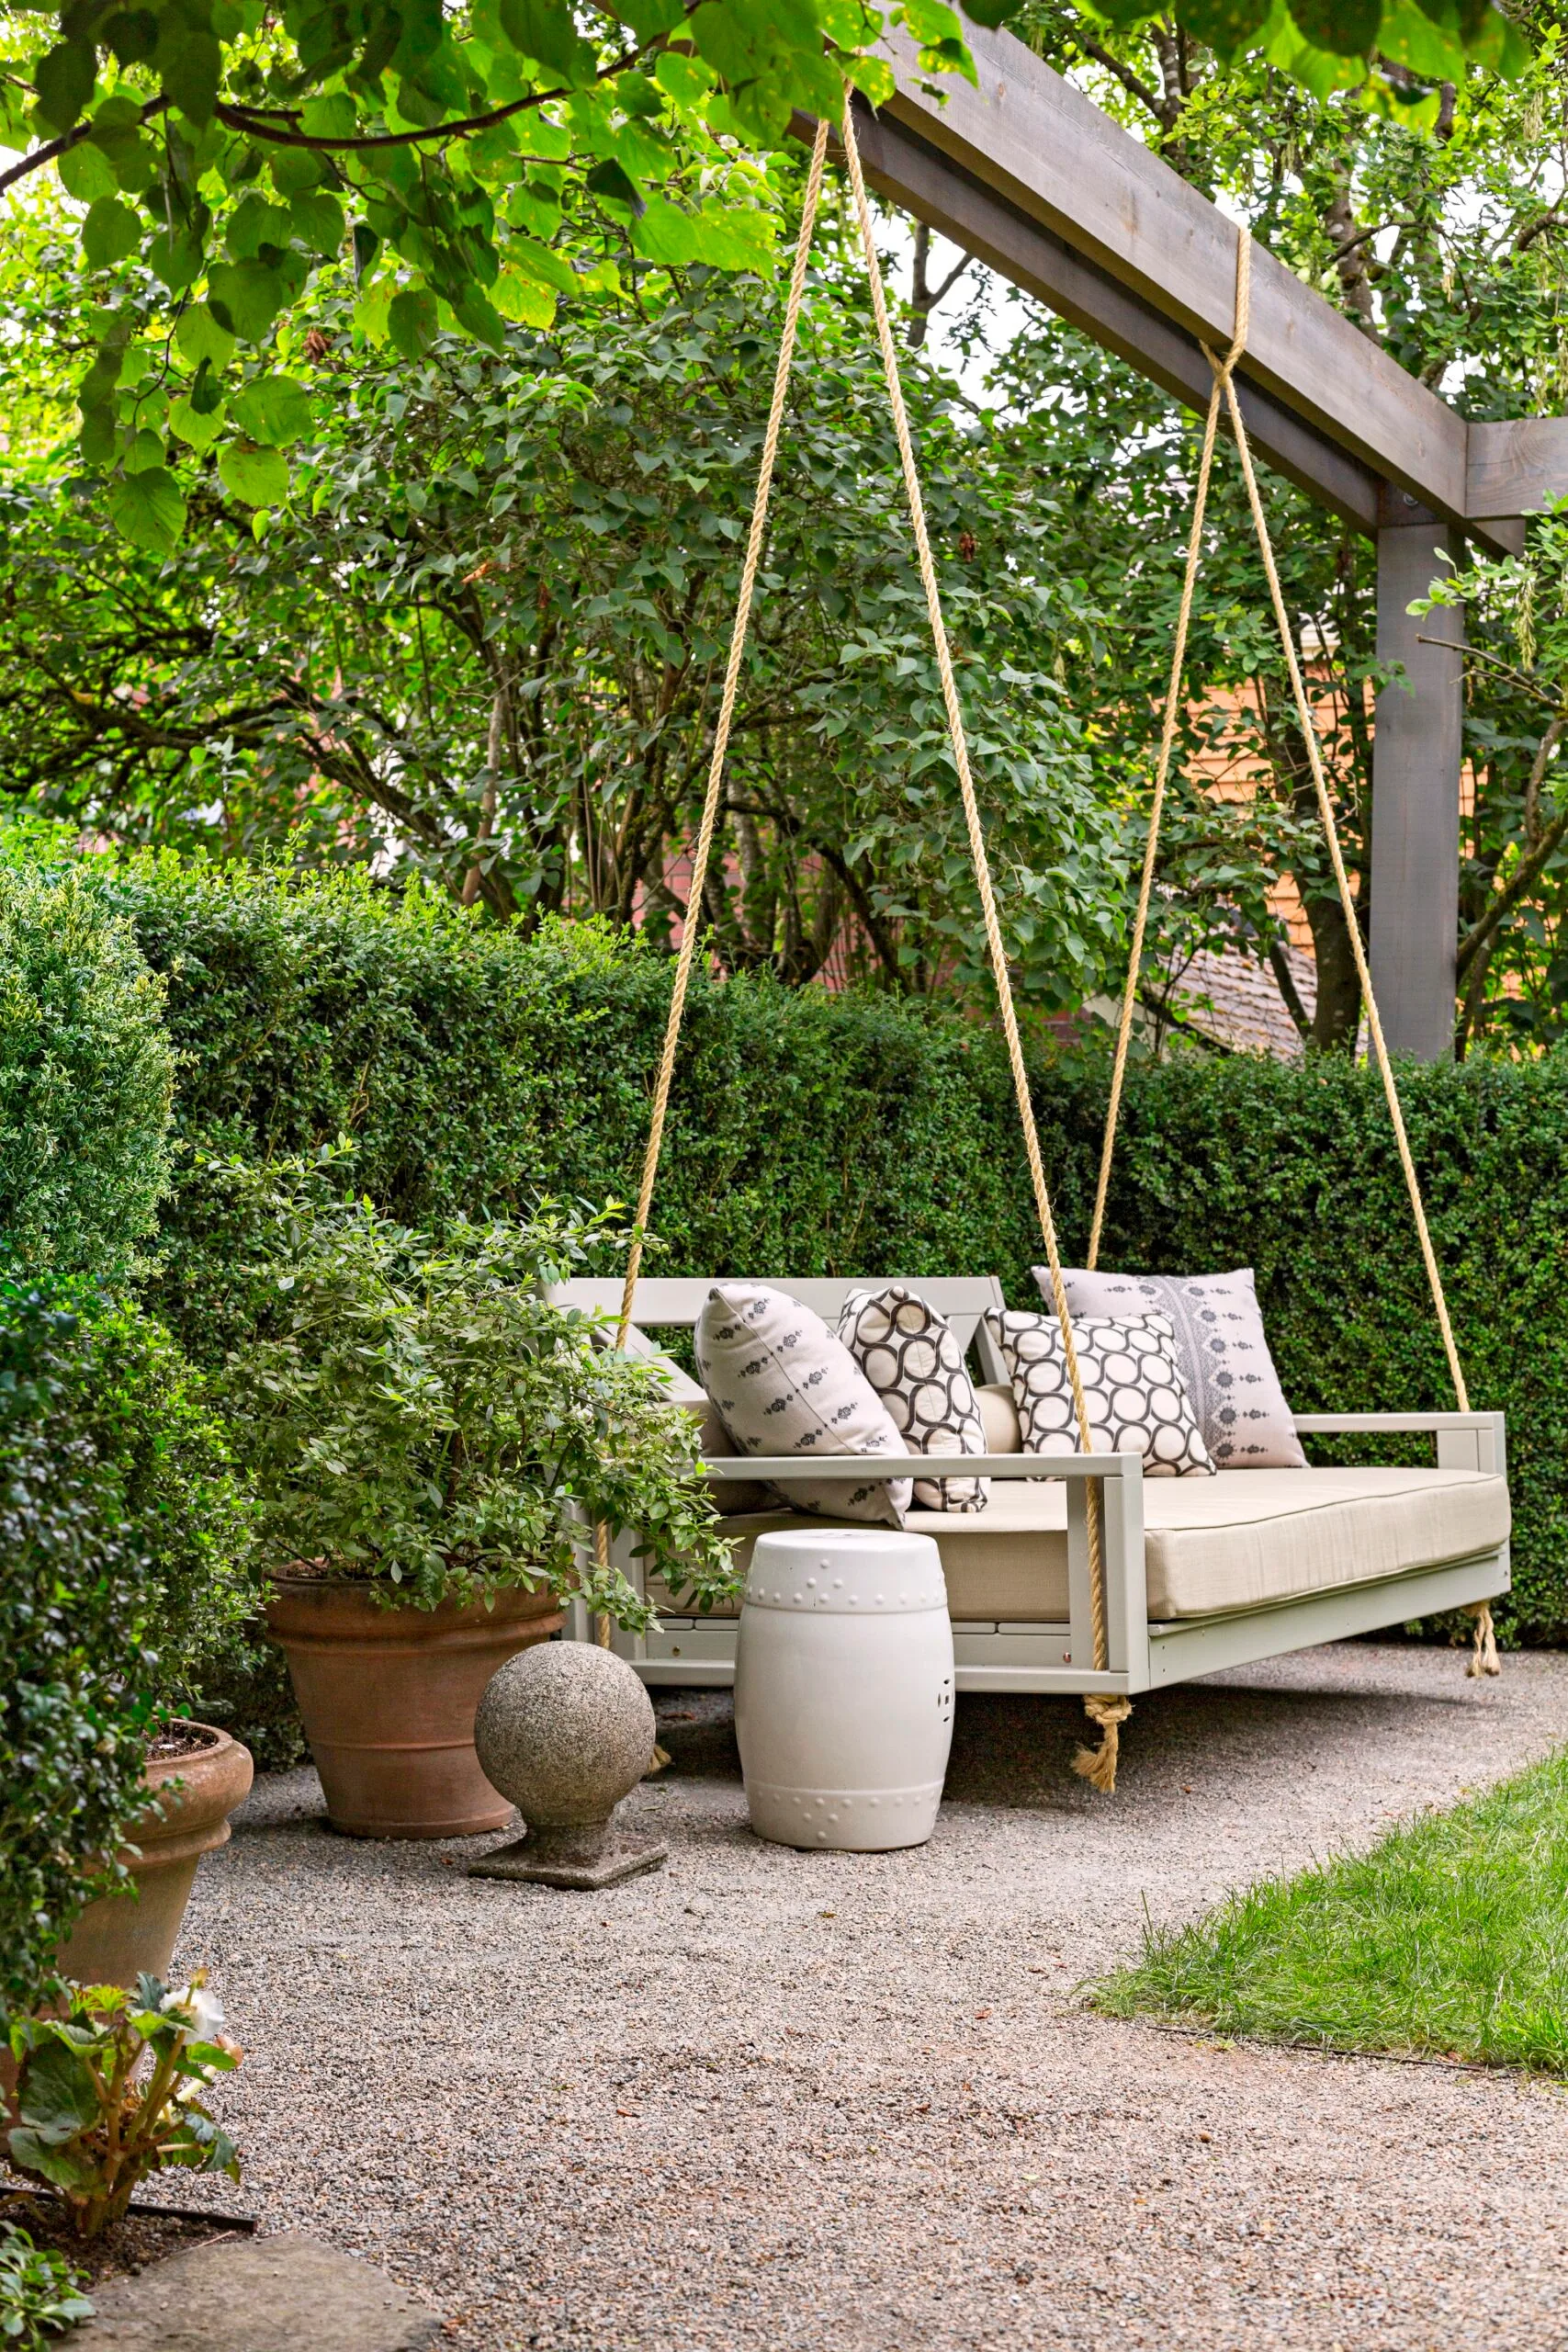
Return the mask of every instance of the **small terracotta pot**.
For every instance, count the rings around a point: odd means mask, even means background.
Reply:
[[[474,1835],[505,1826],[513,1811],[484,1776],[474,1750],[474,1724],[479,1701],[491,1677],[508,1657],[558,1631],[563,1619],[548,1589],[500,1590],[491,1607],[442,1602],[434,1611],[383,1603],[365,1583],[290,1577],[276,1584],[267,1608],[269,1628],[287,1654],[296,1697],[335,1829],[355,1836],[402,1839]]]
[[[215,1727],[193,1724],[188,1728],[207,1734],[206,1745],[188,1753],[148,1761],[143,1777],[159,1798],[125,1833],[140,1853],[122,1850],[121,1858],[132,1871],[140,1894],[105,1897],[88,1905],[67,1936],[58,1956],[62,1974],[79,1983],[133,1985],[139,1972],[166,1977],[200,1858],[230,1839],[229,1815],[245,1799],[254,1773],[251,1755],[243,1745]]]

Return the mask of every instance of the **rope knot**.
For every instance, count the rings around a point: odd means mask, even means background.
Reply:
[[[1490,1603],[1483,1601],[1468,1608],[1466,1612],[1473,1620],[1472,1654],[1466,1669],[1467,1679],[1499,1676],[1501,1670]]]
[[[1119,1753],[1119,1726],[1132,1714],[1132,1702],[1126,1696],[1090,1694],[1083,1702],[1086,1713],[1101,1733],[1100,1746],[1095,1750],[1080,1745],[1073,1759],[1073,1770],[1106,1794],[1114,1793]]]

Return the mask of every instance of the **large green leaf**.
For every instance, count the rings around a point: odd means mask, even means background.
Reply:
[[[288,205],[293,234],[312,252],[327,259],[335,255],[342,246],[344,233],[344,212],[341,200],[326,190],[307,190],[295,195]]]
[[[648,259],[671,266],[684,266],[699,257],[698,226],[691,216],[661,196],[654,195],[649,199],[642,215],[634,224],[633,242],[637,250]]]
[[[218,41],[209,31],[191,26],[174,10],[166,17],[156,53],[156,66],[165,93],[190,122],[203,128],[211,120],[222,71],[222,54]]]
[[[500,17],[505,35],[525,55],[558,74],[568,86],[586,85],[592,78],[598,62],[592,46],[577,32],[570,9],[548,0],[500,0]]]
[[[645,200],[636,182],[615,158],[607,158],[598,164],[587,174],[585,184],[589,190],[603,199],[624,207],[639,217],[645,209]]]
[[[159,19],[153,12],[144,7],[116,11],[104,26],[103,35],[121,66],[148,62],[155,52],[159,36]]]
[[[41,2132],[20,2126],[10,2132],[7,2143],[13,2163],[19,2169],[35,2174],[58,2187],[65,2188],[90,2188],[96,2169],[89,2158],[69,2154]]]
[[[434,340],[437,326],[437,307],[434,296],[426,288],[404,288],[393,297],[387,312],[387,331],[395,347],[407,360],[418,361]]]
[[[82,228],[83,251],[89,268],[96,270],[107,267],[136,252],[141,242],[142,229],[135,213],[115,196],[99,197],[90,207]]]
[[[150,428],[144,427],[135,434],[123,459],[126,474],[138,473],[164,466],[166,454],[163,438]]]
[[[1365,57],[1378,39],[1383,0],[1291,0],[1291,12],[1303,38],[1314,48],[1337,55]]]
[[[209,301],[220,325],[229,326],[241,340],[259,341],[286,303],[287,288],[280,274],[255,258],[234,263],[215,265],[209,272]]]
[[[243,197],[228,223],[224,240],[229,253],[236,262],[255,257],[264,243],[280,251],[289,246],[293,227],[292,209],[274,204],[254,192]]]
[[[241,428],[252,440],[285,448],[310,434],[313,419],[310,397],[302,384],[286,375],[270,375],[249,381],[229,402],[230,410]]]
[[[49,130],[62,133],[72,129],[86,107],[92,95],[96,75],[96,56],[91,41],[62,42],[51,49],[39,61],[34,76],[39,119]]]
[[[220,407],[208,414],[197,411],[190,398],[183,395],[171,403],[170,426],[175,435],[199,454],[204,452],[219,439],[225,428],[223,413]]]
[[[172,550],[184,530],[186,514],[186,501],[173,474],[165,468],[157,466],[127,475],[110,492],[108,503],[112,521],[122,537],[151,553],[164,554]]]
[[[23,2123],[44,2130],[73,2132],[88,2126],[98,2118],[100,2103],[91,2071],[80,2051],[53,2036],[27,2054],[20,2070],[17,2099],[17,2111]]]
[[[91,205],[98,198],[114,196],[118,183],[107,158],[101,148],[89,138],[68,149],[58,158],[57,168],[62,184],[69,194],[79,201]]]
[[[504,322],[489,298],[474,287],[452,306],[459,325],[474,338],[498,353],[505,349]]]
[[[226,366],[236,347],[235,337],[220,325],[206,304],[196,304],[183,312],[175,330],[175,340],[181,351],[190,362],[198,365],[205,359],[216,369]]]
[[[494,306],[502,318],[540,332],[547,331],[554,322],[558,300],[552,290],[510,270],[504,270],[491,291]]]
[[[172,293],[182,293],[197,280],[205,265],[206,254],[202,239],[190,228],[185,227],[155,236],[149,242],[147,261],[160,280]]]
[[[258,507],[276,505],[288,498],[290,479],[288,460],[276,448],[256,447],[244,443],[231,443],[220,453],[218,469],[220,479],[232,494],[245,503]]]
[[[1464,53],[1455,24],[1438,21],[1414,0],[1399,0],[1382,12],[1376,37],[1378,49],[1393,63],[1431,81],[1464,79]],[[1331,14],[1345,6],[1345,0],[1325,0]]]

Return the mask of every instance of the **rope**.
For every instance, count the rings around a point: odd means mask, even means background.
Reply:
[[[1056,1236],[976,795],[973,782],[961,704],[941,602],[920,487],[849,96],[846,88],[841,134],[867,272],[877,334],[943,697],[950,738],[1037,1210],[1083,1453],[1094,1451],[1089,1420],[1061,1269]],[[1102,1731],[1100,1748],[1079,1751],[1074,1767],[1108,1792],[1114,1789],[1119,1724],[1129,1711],[1126,1701],[1086,1701],[1086,1710]],[[1088,1516],[1094,1668],[1104,1672],[1108,1660],[1099,1493],[1090,1482]]]
[[[1448,1310],[1443,1285],[1409,1143],[1393,1068],[1384,1041],[1369,965],[1343,856],[1315,724],[1309,707],[1234,379],[1228,370],[1223,374],[1224,387],[1315,792],[1318,808],[1364,1002],[1371,1042],[1379,1067],[1427,1277],[1460,1411],[1469,1411],[1468,1393]],[[1220,373],[1224,366],[1206,345],[1203,349],[1212,368]]]
[[[822,181],[828,137],[827,121],[819,122],[812,153],[753,503],[746,553],[688,890],[686,910],[657,1078],[618,1322],[616,1347],[624,1348],[630,1326],[661,1150],[679,1037],[702,922],[702,910],[756,580],[764,541],[769,503]],[[601,1520],[595,1528],[595,1555],[602,1567],[609,1564],[608,1529]],[[602,1646],[610,1645],[609,1617],[599,1617],[597,1632]]]
[[[1246,347],[1249,322],[1251,240],[1243,232],[1237,243],[1234,337],[1224,362],[1215,368],[1206,418],[1158,754],[1127,977],[1122,1000],[1087,1261],[1089,1271],[1097,1265],[1105,1212],[1154,879],[1161,820],[1180,705],[1180,688],[1201,549],[1201,541],[1222,402],[1232,372]]]
[[[1501,1672],[1493,1618],[1489,1602],[1483,1601],[1465,1610],[1473,1621],[1472,1655],[1466,1670],[1468,1679],[1499,1676]]]
[[[818,124],[806,191],[754,500],[746,554],[688,891],[686,911],[657,1079],[620,1311],[617,1345],[623,1347],[633,1318],[634,1300],[659,1165],[678,1042],[701,923],[702,907],[756,581],[763,544],[771,491],[822,180],[828,134],[826,120]]]

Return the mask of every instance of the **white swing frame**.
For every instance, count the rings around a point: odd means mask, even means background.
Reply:
[[[1510,1589],[1509,1544],[1398,1574],[1199,1617],[1149,1621],[1146,1598],[1142,1456],[1120,1453],[1066,1456],[1009,1454],[964,1457],[964,1471],[998,1479],[1060,1479],[1067,1486],[1068,1619],[1062,1623],[954,1620],[953,1632],[958,1690],[1067,1696],[1134,1696],[1202,1675],[1495,1600]],[[614,1632],[611,1644],[651,1687],[728,1687],[734,1679],[738,1621],[670,1611],[646,1634]],[[1429,1433],[1439,1467],[1506,1476],[1505,1416],[1492,1411],[1293,1414],[1300,1435]],[[987,1307],[1006,1305],[996,1277],[884,1277],[767,1281],[832,1324],[851,1292],[899,1279],[947,1318],[962,1349],[974,1343],[985,1379],[1006,1379],[983,1318]],[[716,1279],[656,1277],[638,1279],[627,1351],[646,1358],[661,1354],[649,1331],[694,1327]],[[1107,1665],[1094,1668],[1088,1514],[1089,1481],[1100,1482]],[[785,1486],[803,1473],[798,1456],[713,1458],[705,1465],[716,1478],[744,1476]],[[556,1303],[612,1318],[622,1303],[620,1282],[564,1283],[550,1293]],[[864,1480],[865,1456],[812,1456],[811,1480]],[[639,1592],[645,1589],[634,1534],[626,1534],[615,1545],[613,1557]],[[593,1637],[581,1601],[574,1603],[567,1630],[571,1638]]]

